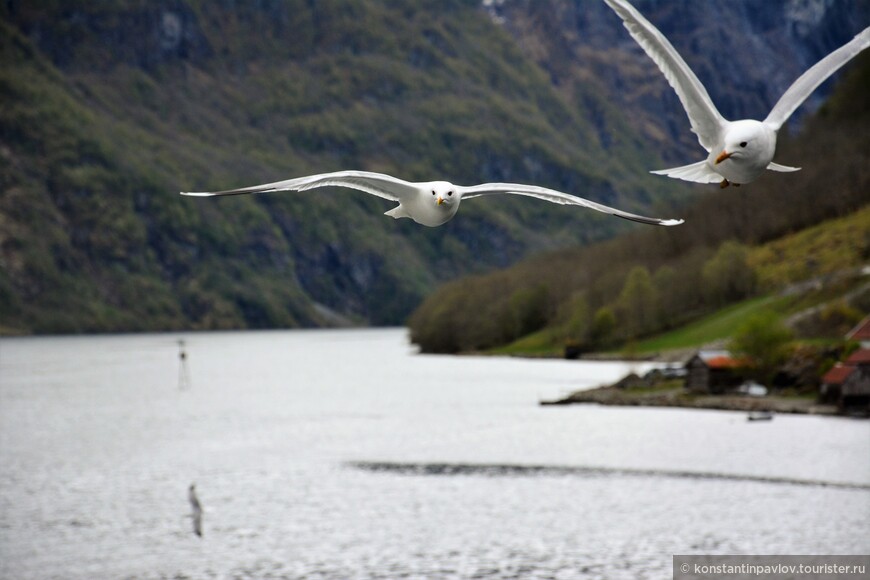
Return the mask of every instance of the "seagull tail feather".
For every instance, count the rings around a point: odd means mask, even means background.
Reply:
[[[722,176],[712,170],[706,160],[684,166],[661,170],[651,171],[651,173],[659,175],[664,175],[669,177],[693,182],[704,183],[716,183],[722,181]]]
[[[391,217],[395,219],[406,218],[410,218],[410,215],[406,211],[404,207],[401,204],[383,214]]]

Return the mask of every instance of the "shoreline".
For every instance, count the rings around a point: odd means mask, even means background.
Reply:
[[[542,406],[552,406],[578,404],[598,404],[612,406],[629,406],[664,407],[721,410],[747,412],[762,412],[835,416],[850,416],[840,411],[835,405],[820,404],[810,399],[776,396],[754,397],[743,395],[705,395],[688,393],[682,386],[663,388],[621,388],[614,386],[603,386],[587,390],[575,392],[561,399],[538,402]]]

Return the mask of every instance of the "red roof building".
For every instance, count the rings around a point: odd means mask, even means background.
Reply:
[[[870,365],[870,348],[861,348],[853,353],[846,359],[845,364],[855,366]]]
[[[849,412],[870,413],[870,348],[863,348],[856,351],[849,356],[844,363],[839,363],[829,370],[822,378],[822,383],[820,391],[821,401],[835,403],[841,408]]]
[[[734,390],[744,379],[740,372],[741,367],[745,366],[745,361],[735,358],[727,351],[700,351],[688,360],[685,366],[687,372],[686,379],[686,388],[693,392],[711,394],[720,394]]]
[[[823,385],[837,386],[841,386],[856,369],[857,368],[853,366],[839,363],[831,368],[822,378]]]
[[[870,316],[866,316],[859,324],[846,334],[846,339],[857,341],[861,343],[863,347],[870,347]]]
[[[726,355],[716,356],[705,360],[707,366],[710,368],[722,369],[727,368],[739,368],[746,365],[744,362]]]

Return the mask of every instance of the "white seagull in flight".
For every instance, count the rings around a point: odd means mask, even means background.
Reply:
[[[663,34],[648,21],[626,0],[604,0],[622,19],[626,29],[657,65],[677,94],[689,118],[692,131],[697,134],[700,143],[709,153],[707,159],[685,166],[651,172],[657,174],[700,183],[720,183],[720,187],[735,186],[756,180],[766,169],[781,172],[792,172],[801,169],[777,164],[772,161],[776,147],[777,132],[790,116],[821,83],[850,60],[870,45],[870,27],[866,28],[846,44],[833,52],[809,69],[788,88],[764,121],[749,120],[727,121],[717,110],[703,85]]]
[[[680,224],[684,220],[676,219],[663,220],[636,215],[551,189],[536,186],[508,183],[489,183],[473,186],[458,186],[445,181],[410,182],[380,173],[350,170],[307,176],[268,184],[216,192],[180,192],[184,196],[217,196],[272,192],[292,190],[299,191],[328,186],[338,186],[356,189],[400,204],[384,214],[396,218],[409,218],[422,225],[432,227],[440,226],[454,217],[462,200],[486,195],[501,194],[515,194],[533,197],[558,204],[581,206],[637,222],[654,225],[671,226]]]

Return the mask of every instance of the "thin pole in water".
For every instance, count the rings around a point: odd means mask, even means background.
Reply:
[[[187,355],[185,347],[185,341],[182,339],[178,340],[179,352],[179,361],[180,361],[178,385],[180,390],[190,389],[191,383],[189,371],[187,364]]]

